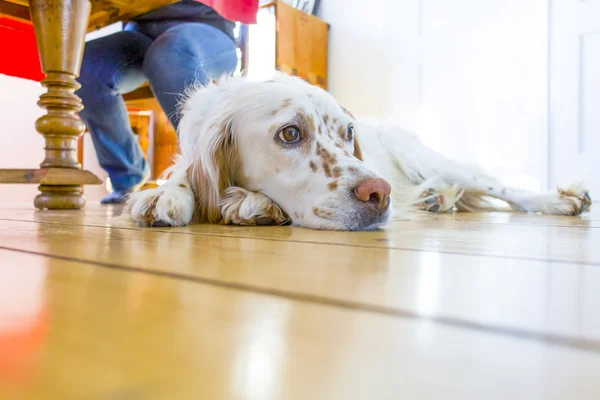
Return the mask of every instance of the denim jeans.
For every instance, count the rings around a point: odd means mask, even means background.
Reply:
[[[206,23],[167,20],[128,24],[123,31],[88,42],[85,49],[79,81],[83,85],[77,93],[82,99],[85,108],[79,114],[89,129],[101,166],[108,172],[114,191],[127,192],[146,179],[149,170],[135,135],[132,131],[122,94],[132,91],[147,81],[161,106],[176,129],[178,120],[176,107],[182,93],[187,86],[196,82],[203,83],[234,72],[237,65],[236,47],[234,41],[222,31]]]

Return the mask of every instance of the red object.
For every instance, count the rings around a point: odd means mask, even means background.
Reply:
[[[38,81],[44,78],[41,68],[39,58],[33,27],[31,24],[10,19],[0,17],[0,73],[7,75]]]
[[[38,81],[44,78],[40,63],[33,26],[29,23],[17,21],[9,18],[0,17],[0,74]],[[256,16],[258,9],[258,0],[195,0],[211,7],[224,18],[246,24],[256,24]]]
[[[258,11],[259,1],[257,0],[195,0],[207,5],[212,8],[225,19],[238,22],[245,24],[252,24],[256,23],[256,15]]]
[[[10,330],[0,330],[0,385],[8,383],[17,384],[25,383],[31,379],[35,373],[36,366],[39,362],[40,354],[48,333],[49,313],[47,309],[41,309],[37,315],[31,315],[29,320],[21,325]]]

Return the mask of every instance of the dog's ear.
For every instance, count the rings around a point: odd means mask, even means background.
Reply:
[[[195,151],[196,155],[187,170],[187,175],[196,199],[195,219],[202,222],[217,223],[222,220],[221,203],[225,190],[229,187],[234,185],[235,175],[239,160],[234,136],[232,131],[231,120],[213,120],[203,127],[203,131],[200,135],[196,144]]]
[[[354,156],[360,160],[363,161],[361,149],[360,147],[358,138],[355,131],[354,140]],[[351,112],[347,109],[341,105],[339,105],[343,112],[349,116],[353,119],[355,119],[355,118]]]
[[[225,190],[234,184],[234,180],[238,165],[238,155],[233,127],[236,110],[232,104],[232,100],[238,92],[247,86],[246,80],[234,79],[230,79],[202,87],[193,88],[188,91],[186,99],[181,108],[182,119],[179,124],[178,129],[181,153],[187,164],[187,174],[196,198],[196,210],[194,219],[202,222],[218,223],[221,219],[220,204]]]
[[[355,132],[354,139],[354,151],[353,155],[360,160],[363,161],[361,149],[359,144],[359,140]]]

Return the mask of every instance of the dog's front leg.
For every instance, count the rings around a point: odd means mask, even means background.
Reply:
[[[261,193],[249,191],[239,187],[229,187],[225,193],[225,197],[221,204],[221,212],[223,216],[222,222],[226,224],[241,225],[247,226],[252,225],[283,225],[289,222],[289,219],[276,203],[268,197]]]
[[[139,225],[144,226],[181,226],[188,225],[191,221],[194,213],[195,205],[195,196],[190,184],[185,170],[180,170],[174,172],[162,186],[155,188],[133,193],[128,200],[124,212]]]

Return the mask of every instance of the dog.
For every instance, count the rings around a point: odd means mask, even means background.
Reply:
[[[296,77],[277,73],[270,79],[255,81],[242,77],[229,77],[202,87],[196,86],[186,91],[180,110],[181,118],[178,128],[180,153],[173,166],[166,171],[168,179],[158,188],[132,193],[123,211],[134,221],[142,226],[182,226],[197,222],[243,225],[290,225],[323,230],[374,230],[384,225],[394,218],[421,212],[440,213],[455,209],[462,211],[491,211],[499,209],[489,199],[499,199],[515,211],[577,216],[591,207],[591,196],[581,183],[565,189],[538,193],[507,187],[481,170],[451,161],[422,144],[416,135],[395,126],[373,119],[355,117],[327,92]]]

